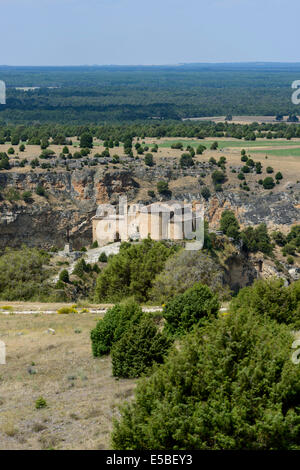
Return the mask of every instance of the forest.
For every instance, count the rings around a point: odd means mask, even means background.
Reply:
[[[182,118],[227,115],[287,115],[298,112],[299,106],[295,106],[291,100],[292,91],[291,84],[300,77],[300,64],[185,64],[176,66],[121,67],[117,66],[103,67],[0,67],[0,80],[5,81],[7,88],[7,104],[0,107],[0,122],[19,123],[53,122],[78,124],[146,120],[181,120]]]

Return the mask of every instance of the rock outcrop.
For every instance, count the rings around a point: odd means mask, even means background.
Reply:
[[[0,194],[6,194],[9,189],[15,189],[20,195],[25,191],[31,191],[34,197],[32,203],[6,198],[0,199],[0,250],[7,246],[17,247],[23,243],[33,246],[48,248],[54,245],[61,249],[69,238],[75,249],[91,243],[92,237],[91,218],[95,215],[98,205],[104,203],[118,204],[119,195],[126,195],[129,202],[133,201],[145,203],[145,192],[140,194],[144,183],[156,190],[156,185],[159,180],[166,179],[177,182],[176,178],[181,178],[182,184],[172,186],[172,198],[182,201],[202,201],[206,207],[206,216],[212,228],[217,228],[223,209],[230,209],[234,211],[242,226],[266,223],[272,229],[277,228],[287,232],[292,224],[300,223],[300,206],[299,202],[300,184],[281,192],[267,193],[263,191],[254,194],[238,190],[227,190],[217,193],[206,202],[203,200],[198,182],[199,169],[179,170],[166,165],[149,168],[132,164],[130,169],[109,169],[101,165],[93,167],[76,168],[70,171],[54,169],[40,172],[13,170],[0,172]],[[46,192],[46,198],[35,194],[37,186],[42,186]],[[209,164],[202,163],[201,171],[209,172]]]

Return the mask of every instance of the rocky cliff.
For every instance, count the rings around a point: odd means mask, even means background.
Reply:
[[[31,191],[33,196],[32,203],[26,203],[21,200],[0,200],[0,248],[7,246],[15,247],[24,243],[30,246],[41,246],[47,248],[53,246],[62,247],[69,237],[76,249],[90,243],[92,238],[91,219],[95,214],[97,206],[102,203],[112,202],[122,194],[127,194],[129,199],[133,199],[136,193],[138,185],[131,175],[125,171],[104,172],[98,169],[84,169],[71,172],[46,172],[36,173],[4,172],[0,173],[0,184],[1,192],[6,192],[13,188],[21,195],[23,191]],[[47,197],[35,195],[37,186],[43,186]]]
[[[127,195],[129,201],[150,202],[142,191],[144,185],[155,190],[157,181],[164,179],[176,180],[181,174],[176,174],[170,168],[147,170],[141,169],[138,165],[134,168],[121,170],[100,166],[89,168],[76,169],[72,171],[46,171],[32,172],[10,171],[0,172],[0,194],[5,195],[0,202],[0,248],[7,246],[15,247],[25,243],[31,246],[40,246],[48,248],[54,245],[61,248],[69,237],[76,249],[91,243],[92,238],[91,221],[99,204],[108,202],[116,204],[120,195]],[[300,183],[281,192],[246,193],[237,189],[217,193],[205,203],[207,217],[212,227],[217,228],[222,211],[226,208],[232,209],[242,225],[253,225],[265,222],[272,228],[276,227],[286,231],[293,223],[300,223],[300,206],[299,201]],[[187,201],[198,200],[204,202],[200,194],[200,187],[191,169],[191,174],[184,178],[182,184],[172,186],[172,198]],[[6,197],[10,189],[15,189],[20,196],[25,191],[31,191],[33,196],[32,203],[25,203],[22,198]],[[36,186],[43,186],[47,197],[36,195]]]

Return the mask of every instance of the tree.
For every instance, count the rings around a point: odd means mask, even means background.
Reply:
[[[226,180],[226,176],[224,172],[223,171],[215,170],[212,174],[212,178],[214,185],[221,184],[223,184]]]
[[[70,282],[69,278],[69,274],[67,270],[65,269],[63,270],[62,270],[59,276],[59,280],[65,283],[69,283]]]
[[[153,155],[151,153],[147,153],[145,156],[145,160],[144,160],[146,165],[150,167],[154,166],[154,162]]]
[[[169,182],[163,181],[159,181],[157,184],[157,190],[160,195],[167,197],[171,197],[172,193],[169,188],[168,183]]]
[[[249,311],[259,315],[275,320],[279,323],[284,323],[293,326],[298,329],[300,326],[300,280],[287,287],[285,287],[282,279],[275,278],[273,279],[256,281],[251,287],[247,287],[241,290],[236,298],[231,302],[230,311],[234,314],[240,312]]]
[[[262,172],[262,166],[261,162],[256,162],[255,165],[256,172],[257,174],[261,174]]]
[[[112,346],[121,339],[122,335],[127,331],[130,326],[139,322],[143,314],[141,307],[137,304],[129,300],[123,304],[118,304],[107,311],[102,319],[97,324],[95,328],[91,332],[92,350],[94,357],[100,357],[110,353]]]
[[[229,210],[224,210],[222,213],[220,221],[220,230],[224,232],[224,234],[235,239],[239,239],[240,235],[240,231],[239,233],[240,228],[239,224],[233,212]]]
[[[40,196],[44,197],[46,196],[46,192],[43,186],[39,184],[36,188],[36,194]]]
[[[207,200],[210,198],[211,194],[211,193],[208,187],[204,187],[201,191],[201,194],[204,199]]]
[[[109,301],[116,302],[126,297],[133,296],[139,301],[144,301],[148,299],[149,293],[156,275],[161,272],[168,257],[175,252],[176,248],[170,248],[164,243],[152,241],[151,239],[145,239],[139,245],[123,244],[121,246],[120,253],[109,260],[108,266],[103,270],[97,280],[95,295],[97,301]]]
[[[93,138],[92,134],[86,132],[82,134],[80,138],[80,147],[83,148],[93,148]]]
[[[10,168],[9,158],[7,154],[4,152],[0,152],[0,171],[3,170],[9,170]]]
[[[148,450],[152,449],[169,450],[269,450],[300,449],[299,438],[300,403],[300,368],[291,361],[291,346],[294,339],[289,327],[245,310],[236,314],[215,320],[204,329],[197,328],[194,333],[187,335],[177,347],[173,349],[164,364],[156,368],[150,378],[143,379],[138,383],[133,401],[124,405],[121,410],[121,418],[114,422],[112,437],[114,450]]]
[[[213,143],[210,148],[211,150],[215,150],[218,149],[218,142],[216,141],[214,142]]]
[[[158,274],[153,282],[153,287],[150,294],[150,298],[155,302],[164,303],[168,301],[178,294],[182,294],[196,283],[200,282],[201,284],[209,286],[213,292],[221,294],[224,292],[223,283],[223,271],[220,264],[208,254],[202,250],[196,251],[181,250],[173,256],[169,257],[162,272]]]
[[[137,378],[146,373],[149,373],[154,363],[161,364],[171,345],[172,341],[164,334],[159,331],[154,319],[151,315],[145,314],[141,319],[139,323],[132,324],[126,331],[118,342],[114,346],[112,350],[112,368],[114,376],[124,378]]]
[[[263,185],[264,189],[270,190],[268,189],[273,189],[275,185],[274,181],[272,177],[266,177],[263,181]]]
[[[100,253],[99,258],[99,262],[106,263],[107,263],[108,259],[107,256],[105,252],[101,252],[103,253]]]
[[[250,252],[257,252],[259,251],[265,254],[269,255],[273,252],[273,247],[268,232],[266,224],[261,224],[255,228],[251,227],[247,227],[242,231],[241,236],[243,243],[243,250]]]
[[[196,150],[196,154],[198,155],[202,155],[203,153],[206,149],[207,148],[203,145],[199,145]]]
[[[220,307],[217,295],[213,294],[209,287],[199,282],[182,294],[179,294],[169,301],[164,308],[163,315],[166,321],[165,330],[173,335],[181,335],[191,330],[196,325],[203,325],[210,319],[216,316]]]
[[[41,142],[41,149],[44,150],[48,148],[49,147],[49,143],[48,138],[43,138]]]
[[[180,160],[180,164],[181,168],[183,168],[190,167],[194,165],[194,162],[192,157],[190,153],[183,153],[181,156]]]

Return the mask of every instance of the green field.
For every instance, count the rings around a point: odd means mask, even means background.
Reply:
[[[273,156],[280,156],[284,157],[287,156],[300,157],[300,146],[299,148],[283,149],[279,149],[253,150],[253,153],[260,154],[268,155]]]
[[[261,147],[300,146],[300,141],[296,141],[282,140],[279,141],[275,140],[258,140],[254,141],[234,140],[229,140],[227,141],[215,139],[216,142],[217,140],[220,148],[252,148]],[[157,145],[162,148],[170,148],[174,144],[180,142],[186,147],[188,145],[195,147],[199,145],[203,145],[209,149],[214,140],[182,140],[178,139],[176,140],[164,141],[160,143],[158,141]]]

